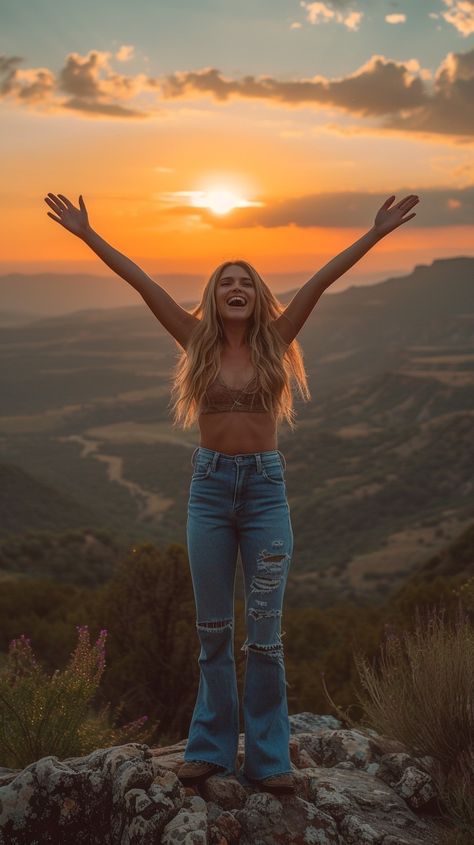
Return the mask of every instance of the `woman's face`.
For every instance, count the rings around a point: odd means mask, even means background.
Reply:
[[[249,319],[253,312],[256,298],[256,292],[253,280],[245,269],[239,265],[233,264],[226,267],[218,280],[215,291],[217,309],[223,321],[237,321],[241,322]],[[229,301],[237,296],[245,298],[245,303],[230,305]]]

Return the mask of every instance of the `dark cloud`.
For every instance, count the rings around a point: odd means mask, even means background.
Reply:
[[[267,228],[292,225],[300,227],[372,227],[377,210],[395,190],[396,196],[392,206],[409,194],[417,194],[421,201],[415,208],[416,216],[409,222],[409,226],[436,227],[454,225],[472,225],[474,218],[474,186],[460,189],[418,189],[415,184],[396,189],[389,187],[386,193],[340,192],[325,193],[280,200],[272,200],[262,208],[248,208],[236,209],[221,218],[206,209],[178,206],[169,211],[178,215],[199,215],[203,221],[212,223],[216,228],[237,228],[261,226]]]
[[[427,101],[407,114],[393,115],[381,125],[385,127],[409,131],[457,135],[474,135],[474,49],[465,53],[450,53],[437,70],[434,81],[434,92]]]
[[[15,56],[10,57],[0,56],[0,97],[12,96],[17,98],[22,103],[39,103],[50,98],[55,84],[54,75],[47,69],[32,69],[19,71],[15,66],[24,60],[23,58]]]
[[[116,104],[110,104],[98,102],[92,99],[71,98],[63,102],[62,107],[80,112],[112,117],[121,117],[128,118],[133,117],[142,119],[147,117],[148,115],[142,111],[135,110]]]
[[[291,82],[279,81],[269,76],[246,76],[238,80],[226,79],[215,67],[198,71],[180,72],[169,75],[163,83],[164,98],[185,98],[207,93],[222,102],[234,97],[266,100],[293,106],[311,104],[340,109],[353,115],[365,117],[385,117],[382,128],[456,135],[474,135],[474,49],[464,54],[449,53],[439,68],[429,90],[427,82],[416,74],[412,63],[397,62],[381,56],[374,56],[360,69],[344,78],[330,80],[318,75],[310,80],[299,80]]]
[[[263,99],[291,105],[314,104],[340,108],[353,114],[364,116],[379,116],[403,109],[412,109],[424,104],[426,97],[422,81],[411,73],[403,63],[399,63],[374,55],[365,66],[346,78],[331,80],[321,77],[290,82],[282,82],[268,76],[259,77],[247,76],[237,81],[227,80],[214,68],[191,72],[179,72],[168,76],[163,85],[163,95],[168,98],[177,98],[206,92],[222,102],[234,96],[251,99]]]

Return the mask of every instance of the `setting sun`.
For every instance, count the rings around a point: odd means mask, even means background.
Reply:
[[[204,197],[207,207],[216,214],[225,214],[239,205],[241,201],[239,199],[236,195],[229,191],[223,190],[216,190],[210,192]]]
[[[255,202],[243,199],[231,190],[224,188],[217,188],[207,191],[200,191],[192,192],[192,204],[194,207],[207,208],[214,213],[221,215],[226,214],[235,208],[253,207],[263,205],[259,202]]]

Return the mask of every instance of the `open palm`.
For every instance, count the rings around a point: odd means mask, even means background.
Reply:
[[[56,195],[49,193],[44,199],[47,204],[56,212],[56,216],[48,212],[49,216],[68,230],[79,237],[83,237],[86,233],[89,227],[88,213],[81,194],[79,197],[79,208],[76,208],[70,200],[65,196],[60,194]]]
[[[409,195],[403,199],[391,208],[389,208],[396,196],[392,194],[383,204],[377,213],[374,223],[374,227],[380,235],[384,235],[413,218],[417,214],[413,213],[406,217],[405,215],[420,201],[418,195]]]

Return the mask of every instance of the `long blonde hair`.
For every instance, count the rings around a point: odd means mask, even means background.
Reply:
[[[257,378],[263,405],[273,416],[277,422],[286,419],[291,429],[295,428],[295,413],[290,383],[292,374],[304,400],[311,399],[300,345],[295,339],[287,345],[272,322],[284,311],[284,307],[277,299],[252,265],[243,260],[225,261],[212,274],[204,289],[200,303],[191,313],[199,319],[190,337],[187,349],[183,350],[172,376],[171,396],[174,402],[168,406],[173,413],[173,427],[181,425],[183,429],[190,428],[198,418],[200,402],[207,388],[219,373],[221,360],[221,350],[225,337],[222,321],[217,308],[215,294],[216,286],[225,267],[236,264],[244,269],[252,279],[256,292],[255,306],[245,339],[250,349],[251,359]]]

